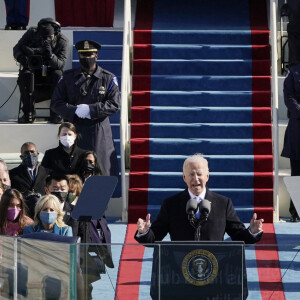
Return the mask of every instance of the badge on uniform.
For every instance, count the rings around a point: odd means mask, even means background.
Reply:
[[[117,77],[114,77],[113,79],[113,83],[114,82],[117,87],[118,85]]]
[[[103,86],[99,87],[99,93],[100,95],[104,95],[105,93],[105,88],[106,87]]]
[[[84,41],[84,49],[89,49],[89,42],[88,41]]]

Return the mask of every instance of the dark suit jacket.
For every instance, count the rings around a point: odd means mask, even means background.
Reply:
[[[114,266],[112,259],[111,246],[111,232],[108,226],[107,219],[103,217],[97,220],[92,220],[89,224],[87,232],[85,233],[85,227],[83,222],[79,222],[79,227],[78,234],[81,238],[83,242],[84,236],[86,233],[86,243],[95,244],[89,247],[89,251],[93,251],[98,254],[98,255],[108,267],[113,268]],[[97,231],[97,230],[101,230],[103,234],[103,238],[100,238]]]
[[[76,173],[76,169],[75,169],[79,158],[81,154],[85,152],[87,150],[84,150],[74,145],[72,151],[69,153],[66,152],[61,144],[56,148],[50,149],[46,151],[42,161],[42,165],[45,167],[50,169],[58,173],[67,175],[68,174],[74,174]]]
[[[300,141],[299,137],[300,133],[300,63],[291,67],[287,76],[284,81],[284,101],[286,106],[288,110],[288,114],[289,118],[288,125],[285,132],[284,140],[284,144],[281,156],[296,160],[300,160]]]
[[[141,243],[153,243],[156,241],[160,241],[169,233],[172,241],[191,241],[195,240],[195,230],[189,223],[186,211],[186,203],[190,198],[187,188],[185,190],[164,200],[156,220],[152,224],[148,233],[143,236],[138,238],[135,233],[135,239]],[[256,238],[253,237],[241,222],[234,209],[231,199],[215,193],[207,189],[205,199],[211,201],[211,211],[207,221],[202,226],[200,239],[210,241],[223,241],[225,232],[235,241],[243,241],[247,244],[255,243],[261,239],[261,234]]]
[[[67,202],[65,202],[63,209],[63,210],[65,213],[64,217],[63,218],[64,223],[69,226],[72,227],[73,236],[78,236],[78,221],[72,218],[71,215],[73,208],[73,206]]]
[[[31,192],[38,193],[44,196],[45,192],[44,188],[45,186],[45,180],[48,175],[50,171],[42,166],[38,165],[37,173],[35,175],[35,180],[33,181],[30,175],[27,170],[26,166],[22,164],[21,163],[18,167],[14,168],[9,171],[9,175],[11,180],[11,187],[16,189],[20,191],[23,195],[25,197],[27,196],[28,192]]]
[[[45,180],[51,170],[45,168],[39,164],[36,172],[34,182],[28,172],[27,167],[21,164],[19,166],[10,170],[9,173],[11,181],[11,187],[16,189],[20,191],[23,195],[25,202],[27,206],[27,213],[29,217],[33,218],[34,214],[35,204],[39,198],[38,194],[42,195],[46,194],[44,189],[45,185]]]

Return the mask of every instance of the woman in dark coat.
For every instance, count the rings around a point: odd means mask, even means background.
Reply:
[[[84,183],[87,178],[94,175],[101,175],[101,171],[100,168],[98,161],[97,154],[93,151],[86,151],[86,152],[82,154],[78,160],[78,163],[76,167],[76,171],[77,175],[81,178],[82,182]]]
[[[66,122],[60,125],[58,133],[59,142],[59,146],[55,148],[47,150],[41,163],[44,167],[52,170],[56,173],[67,175],[68,174],[74,174],[76,173],[75,169],[79,158],[85,151],[77,146],[76,143],[78,135],[77,134],[76,128],[71,122]]]

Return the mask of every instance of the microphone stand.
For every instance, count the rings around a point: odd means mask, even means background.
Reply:
[[[200,216],[200,219],[197,219],[194,215],[190,217],[189,218],[190,224],[196,229],[195,234],[195,239],[196,241],[200,241],[201,235],[201,228],[202,224],[206,222],[208,218],[208,214],[204,214]]]

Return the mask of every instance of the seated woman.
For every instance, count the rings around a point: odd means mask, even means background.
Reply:
[[[59,145],[58,147],[52,149],[46,150],[45,154],[41,163],[43,167],[50,169],[58,173],[66,175],[69,174],[75,174],[75,168],[77,164],[80,155],[86,151],[76,146],[76,141],[78,136],[77,133],[76,128],[71,122],[66,122],[61,124],[58,131]]]
[[[93,151],[86,151],[85,153],[81,154],[81,155],[78,160],[78,162],[76,168],[76,174],[78,174],[82,181],[84,183],[87,178],[93,175],[101,175],[101,170],[98,161],[97,154]]]
[[[34,223],[30,226],[26,226],[24,229],[24,234],[35,232],[48,232],[56,234],[63,236],[73,236],[71,227],[66,225],[63,221],[64,212],[62,210],[60,202],[57,197],[51,194],[46,195],[41,197],[36,204],[35,209]]]
[[[83,187],[82,181],[78,175],[74,174],[70,175],[68,175],[69,181],[69,185],[68,202],[73,205],[77,205],[76,204]]]
[[[22,235],[23,233],[24,227],[33,223],[33,220],[25,214],[26,209],[24,201],[22,194],[18,190],[14,189],[7,189],[3,194],[1,198],[0,205],[0,235],[15,236]]]

